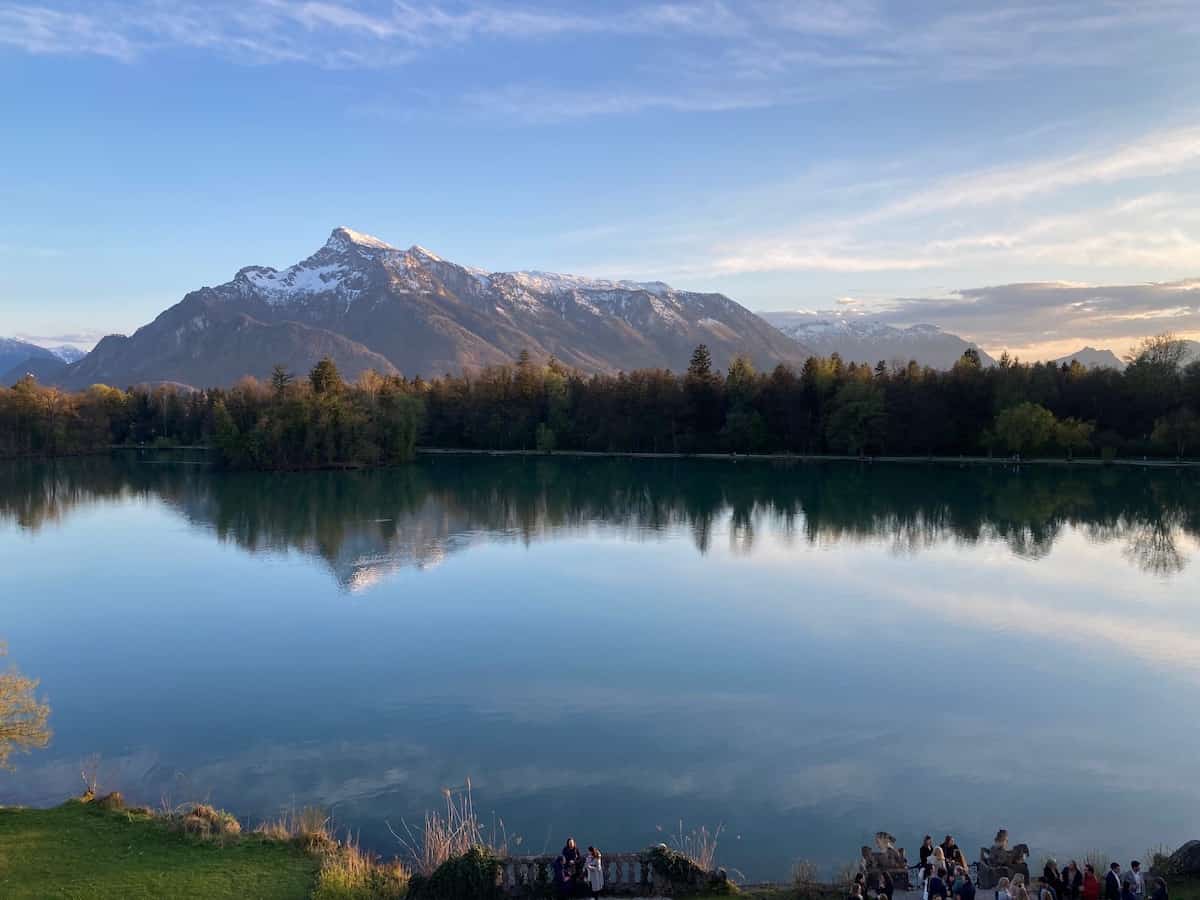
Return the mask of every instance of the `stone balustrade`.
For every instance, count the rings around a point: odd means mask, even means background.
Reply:
[[[642,862],[638,853],[618,853],[603,855],[605,895],[640,896],[653,894],[655,888],[655,882],[650,866]],[[547,887],[553,885],[553,865],[556,855],[510,857],[502,860],[501,886],[507,895],[515,897],[544,893]]]

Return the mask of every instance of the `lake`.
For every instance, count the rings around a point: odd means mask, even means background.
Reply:
[[[753,880],[784,877],[801,856],[828,867],[854,860],[877,829],[892,831],[914,860],[921,835],[954,833],[973,859],[1001,825],[1040,855],[1079,856],[1095,848],[1127,861],[1150,846],[1200,837],[1200,714],[1200,472],[1138,469],[435,456],[392,471],[269,474],[227,473],[130,454],[108,458],[0,465],[0,638],[52,704],[53,743],[0,774],[0,802],[51,804],[81,790],[81,760],[98,761],[101,785],[148,805],[206,798],[253,821],[292,806],[322,804],[376,850],[395,852],[389,829],[441,803],[440,789],[472,779],[476,808],[522,838],[521,852],[556,850],[568,834],[613,853],[659,842],[680,828],[724,825],[718,857]]]

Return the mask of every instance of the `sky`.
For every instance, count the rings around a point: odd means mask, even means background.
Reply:
[[[933,322],[999,352],[1048,357],[1090,344],[1123,352],[1136,338],[1164,331],[1200,338],[1200,9],[1194,0],[992,3],[865,0],[675,0],[671,2],[389,2],[385,0],[0,0],[0,335],[87,346],[107,332],[129,333],[197,287],[225,282],[245,264],[288,266],[315,251],[338,224],[489,270],[535,269],[668,282],[680,288],[722,291],[753,310],[834,309],[902,324]]]

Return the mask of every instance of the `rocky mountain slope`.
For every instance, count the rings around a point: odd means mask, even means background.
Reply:
[[[227,384],[246,374],[265,377],[276,362],[302,373],[324,355],[331,355],[348,378],[368,368],[427,377],[512,361],[524,349],[540,360],[554,355],[567,365],[591,372],[660,367],[683,370],[696,344],[707,343],[718,367],[742,352],[763,369],[782,362],[799,367],[810,352],[723,294],[678,291],[662,283],[617,282],[538,272],[488,272],[450,262],[419,246],[400,250],[370,236],[339,227],[315,254],[284,270],[250,265],[225,284],[194,291],[129,337],[108,336],[83,360],[69,368],[62,381],[73,388],[101,381],[120,385],[150,381],[172,381],[201,386]]]

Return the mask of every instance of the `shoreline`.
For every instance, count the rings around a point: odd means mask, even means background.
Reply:
[[[676,452],[559,450],[551,451],[525,450],[496,450],[457,448],[415,447],[415,454],[431,456],[448,455],[595,458],[605,458],[738,461],[815,462],[900,463],[905,464],[927,463],[942,464],[1021,466],[1029,465],[1070,467],[1077,466],[1095,467],[1116,466],[1183,469],[1200,468],[1200,459],[1140,459],[1116,458],[1109,460],[1093,457],[1066,459],[1040,457],[1023,459],[981,456],[861,456],[826,454],[748,453],[705,451],[692,453]]]

